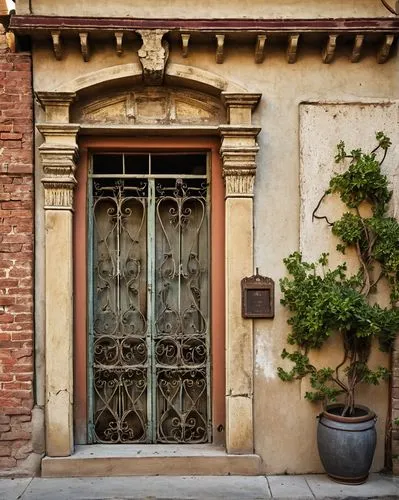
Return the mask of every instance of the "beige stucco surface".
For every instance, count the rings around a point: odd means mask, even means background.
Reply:
[[[104,17],[128,17],[149,18],[153,17],[164,18],[216,18],[220,17],[237,18],[256,18],[313,17],[317,18],[326,17],[361,17],[384,16],[389,12],[376,0],[304,0],[231,0],[227,2],[215,2],[211,0],[205,0],[198,2],[183,0],[164,0],[160,2],[156,0],[148,0],[144,2],[126,2],[126,0],[115,0],[109,3],[102,3],[100,9],[97,2],[90,0],[70,0],[66,2],[55,2],[51,0],[30,0],[32,12],[37,15],[54,15],[67,16],[74,15]],[[17,13],[29,13],[29,0],[17,0]],[[77,14],[73,14],[76,10]]]
[[[254,422],[255,450],[263,459],[267,473],[295,473],[318,472],[322,470],[317,454],[315,436],[317,408],[304,401],[305,383],[281,383],[276,374],[287,332],[286,313],[280,305],[278,281],[284,274],[283,257],[301,248],[308,252],[324,247],[323,233],[315,238],[312,226],[301,218],[319,191],[324,189],[328,170],[333,168],[333,147],[342,136],[352,146],[372,142],[375,130],[388,127],[390,135],[397,138],[396,106],[379,106],[380,102],[393,101],[399,97],[398,64],[396,57],[384,65],[377,65],[374,52],[367,54],[359,64],[350,64],[347,53],[340,52],[332,65],[322,65],[319,48],[310,48],[300,54],[297,64],[288,65],[281,50],[268,53],[263,64],[254,64],[252,47],[242,46],[227,50],[224,65],[216,65],[213,47],[197,46],[186,59],[181,58],[180,46],[171,45],[170,63],[188,65],[212,72],[253,92],[262,93],[262,100],[254,115],[254,123],[262,127],[258,140],[260,146],[254,201],[254,238],[255,244],[254,267],[259,267],[260,273],[274,279],[276,283],[276,312],[274,320],[258,320],[254,322]],[[118,57],[113,47],[105,45],[94,47],[89,64],[84,62],[76,44],[71,44],[60,62],[53,57],[48,43],[34,47],[34,90],[52,90],[75,78],[104,68],[139,61],[133,49]],[[339,15],[385,15],[377,2],[323,2],[324,8],[320,10],[320,2],[308,2],[307,16],[331,15],[339,9]],[[374,466],[376,471],[383,467],[384,430],[388,396],[387,386],[362,390],[359,402],[368,403],[378,412],[378,445]],[[334,118],[330,107],[309,106],[308,122],[303,117],[303,102],[339,102],[348,104],[340,108],[339,118]],[[248,17],[254,16],[266,2],[248,2],[246,10]],[[297,9],[300,2],[290,2],[291,6],[284,11],[286,15],[302,15],[306,11]],[[121,7],[123,2],[113,2],[111,15],[128,15]],[[278,6],[286,2],[270,2],[269,16],[279,16]],[[61,2],[48,2],[57,13],[65,13],[66,6]],[[211,4],[205,1],[196,10],[198,16],[211,15],[205,10]],[[91,2],[79,2],[82,14],[90,11]],[[166,3],[177,17],[179,2]],[[330,360],[336,356],[336,347],[333,343],[328,350]],[[387,358],[376,352],[375,361],[387,362]],[[140,16],[146,16],[146,4],[140,6]],[[316,168],[320,163],[326,166],[321,175]],[[393,153],[390,165],[395,165],[397,154]],[[109,15],[106,4],[101,15]],[[239,280],[240,269],[235,269],[234,274]],[[231,16],[238,3],[232,2]],[[163,7],[158,7],[157,12],[163,16]],[[246,267],[241,269],[243,278],[247,273]],[[73,9],[73,2],[67,6],[70,13]],[[179,12],[179,17],[185,17],[184,9]],[[244,5],[240,2],[240,14]]]

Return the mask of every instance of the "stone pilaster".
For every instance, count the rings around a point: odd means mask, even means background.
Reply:
[[[223,165],[223,175],[225,182],[225,210],[226,294],[226,447],[228,453],[254,453],[253,431],[253,321],[241,318],[241,278],[253,275],[253,194],[256,169],[256,154],[258,150],[256,139],[260,129],[252,126],[252,111],[261,97],[257,94],[224,94],[223,98],[227,109],[228,124],[220,126],[220,132],[222,137],[221,150]]]
[[[77,160],[77,149],[76,138],[79,126],[67,123],[47,123],[36,126],[46,140],[39,148],[43,171],[42,183],[44,188],[45,228],[45,291],[46,325],[45,339],[46,351],[46,396],[45,411],[46,433],[46,455],[51,456],[67,456],[73,453],[73,281],[73,241],[72,237],[73,223],[73,194],[76,183],[74,174]],[[61,99],[58,104],[46,103],[46,116],[50,122],[54,115],[64,120],[69,119],[69,104],[65,106]]]

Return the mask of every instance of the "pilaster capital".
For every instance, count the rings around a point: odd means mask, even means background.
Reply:
[[[38,100],[45,112],[45,119],[47,123],[69,123],[69,112],[70,104],[76,99],[76,92],[53,92],[39,91],[35,93]]]
[[[252,121],[252,111],[255,109],[259,102],[262,94],[258,93],[240,93],[222,92],[221,95],[223,103],[227,109],[227,119],[229,124],[236,125],[251,125]]]
[[[225,182],[226,197],[253,197],[255,176],[256,172],[256,155],[259,149],[256,138],[261,128],[249,126],[241,126],[223,125],[219,128],[222,138],[222,142],[220,151],[223,164],[223,175]]]
[[[45,209],[73,210],[73,192],[76,185],[76,180],[74,175],[78,158],[78,147],[76,143],[76,137],[79,127],[72,124],[68,125],[62,124],[42,124],[37,126],[39,131],[43,134],[45,141],[39,148],[43,171],[42,183],[44,187],[45,195]]]

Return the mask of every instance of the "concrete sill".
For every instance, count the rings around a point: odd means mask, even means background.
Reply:
[[[42,461],[42,477],[86,477],[148,475],[173,475],[177,476],[188,475],[258,475],[262,474],[260,457],[254,454],[240,455],[227,454],[225,450],[211,445],[80,445],[75,448],[75,453],[68,457],[44,457]]]

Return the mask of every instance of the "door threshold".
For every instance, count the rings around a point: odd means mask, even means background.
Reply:
[[[260,456],[253,454],[228,454],[224,448],[209,444],[201,445],[150,445],[144,444],[122,445],[95,444],[97,445],[77,445],[74,454],[67,457],[43,457],[42,462],[42,477],[90,477],[113,476],[130,476],[173,475],[177,476],[194,475],[262,475]]]

